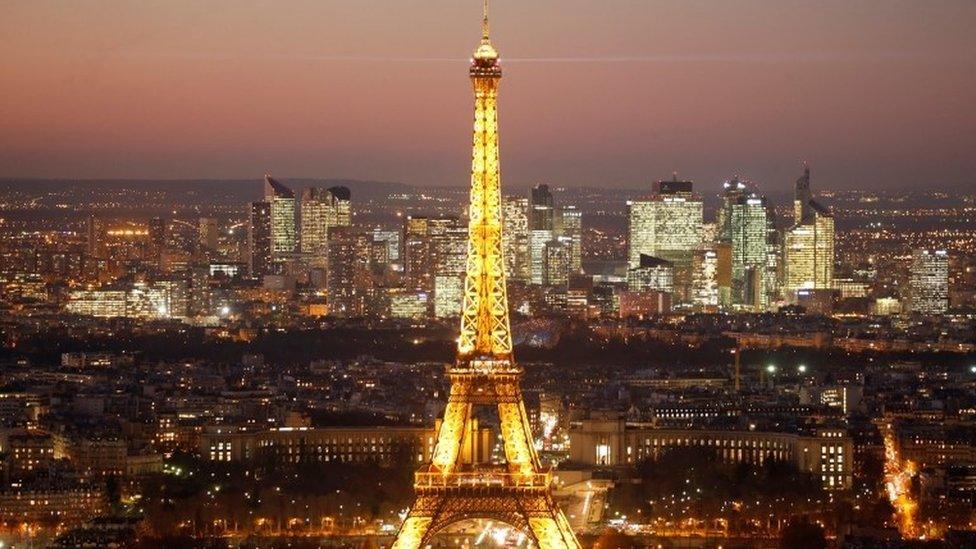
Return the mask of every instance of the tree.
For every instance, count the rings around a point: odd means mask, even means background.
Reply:
[[[611,529],[607,529],[593,545],[593,549],[626,549],[635,548],[640,546],[634,539],[616,530]]]
[[[804,520],[792,520],[784,529],[780,538],[779,547],[782,549],[825,549],[827,546],[827,541],[823,528],[817,524]]]

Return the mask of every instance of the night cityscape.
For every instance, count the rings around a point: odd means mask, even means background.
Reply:
[[[380,0],[220,4],[179,1],[142,12],[122,1],[100,6],[15,2],[0,8],[11,47],[0,55],[11,103],[0,108],[0,207],[0,547],[267,548],[292,547],[793,548],[976,548],[976,72],[976,6],[968,2],[759,2],[741,11],[716,2],[475,2],[387,3]],[[663,21],[752,32],[739,49],[712,36],[695,50]],[[810,50],[774,27],[807,16],[810,34],[838,45]],[[684,85],[703,77],[711,90],[650,88],[658,70]],[[327,54],[301,49],[311,39],[337,45]],[[834,86],[810,85],[809,75],[835,75]],[[743,80],[720,85],[729,66],[739,67]],[[175,26],[187,30],[178,48],[166,36]],[[266,27],[260,48],[242,35]],[[324,82],[307,80],[310,69],[332,71]],[[561,37],[573,33],[582,50],[569,51]],[[877,82],[877,65],[900,68]],[[254,67],[268,67],[268,78],[249,80]],[[279,71],[294,72],[297,86],[285,85]],[[311,21],[329,21],[324,35]]]

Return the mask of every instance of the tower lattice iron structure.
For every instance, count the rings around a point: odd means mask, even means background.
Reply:
[[[432,536],[450,524],[469,519],[490,519],[502,521],[528,534],[539,548],[580,548],[565,516],[552,499],[552,473],[542,468],[534,447],[520,386],[522,371],[513,358],[504,269],[497,114],[497,100],[501,71],[497,53],[489,40],[488,1],[485,0],[481,42],[474,54],[470,70],[475,96],[475,108],[469,218],[469,241],[457,360],[447,373],[452,385],[431,461],[415,473],[415,499],[392,547],[399,549],[413,549],[428,545]],[[476,422],[472,414],[475,406],[496,406],[505,456],[505,464],[481,463],[471,453]]]

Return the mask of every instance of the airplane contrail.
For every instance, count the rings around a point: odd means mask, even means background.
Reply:
[[[683,54],[660,54],[609,56],[537,57],[500,57],[502,63],[579,63],[596,64],[603,63],[613,64],[630,63],[680,63],[711,62],[748,63],[778,63],[873,59],[901,59],[919,56],[919,52],[903,51],[868,52],[812,51],[808,52],[774,52],[752,53],[722,52]],[[92,56],[141,58],[150,57],[213,61],[227,61],[245,58],[260,59],[274,59],[298,61],[335,61],[399,63],[454,63],[469,62],[469,57],[339,55],[277,54],[257,54],[253,56],[212,52],[176,52],[114,51],[110,52],[87,52]]]

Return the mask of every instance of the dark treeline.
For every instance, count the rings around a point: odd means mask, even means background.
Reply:
[[[380,360],[406,362],[451,362],[455,354],[454,333],[443,326],[428,329],[344,327],[261,331],[253,340],[246,342],[208,337],[203,329],[191,327],[172,328],[151,333],[136,333],[124,324],[109,335],[76,336],[66,331],[54,331],[20,338],[14,347],[0,347],[0,362],[26,358],[35,365],[57,364],[64,352],[98,351],[133,354],[145,362],[203,359],[218,365],[238,363],[245,354],[260,354],[271,364],[304,364],[316,360],[347,360],[368,355]],[[550,362],[567,368],[614,365],[636,369],[654,367],[673,369],[730,366],[734,360],[732,340],[720,337],[695,346],[637,338],[605,338],[583,324],[566,328],[552,347],[516,346],[516,358],[521,362]],[[959,369],[968,368],[971,356],[915,353],[901,355],[853,354],[834,349],[823,350],[783,348],[772,350],[744,350],[742,359],[743,375],[755,374],[758,368],[774,363],[781,373],[790,373],[799,363],[826,373],[838,366],[860,369],[889,362],[910,361],[939,364]]]

